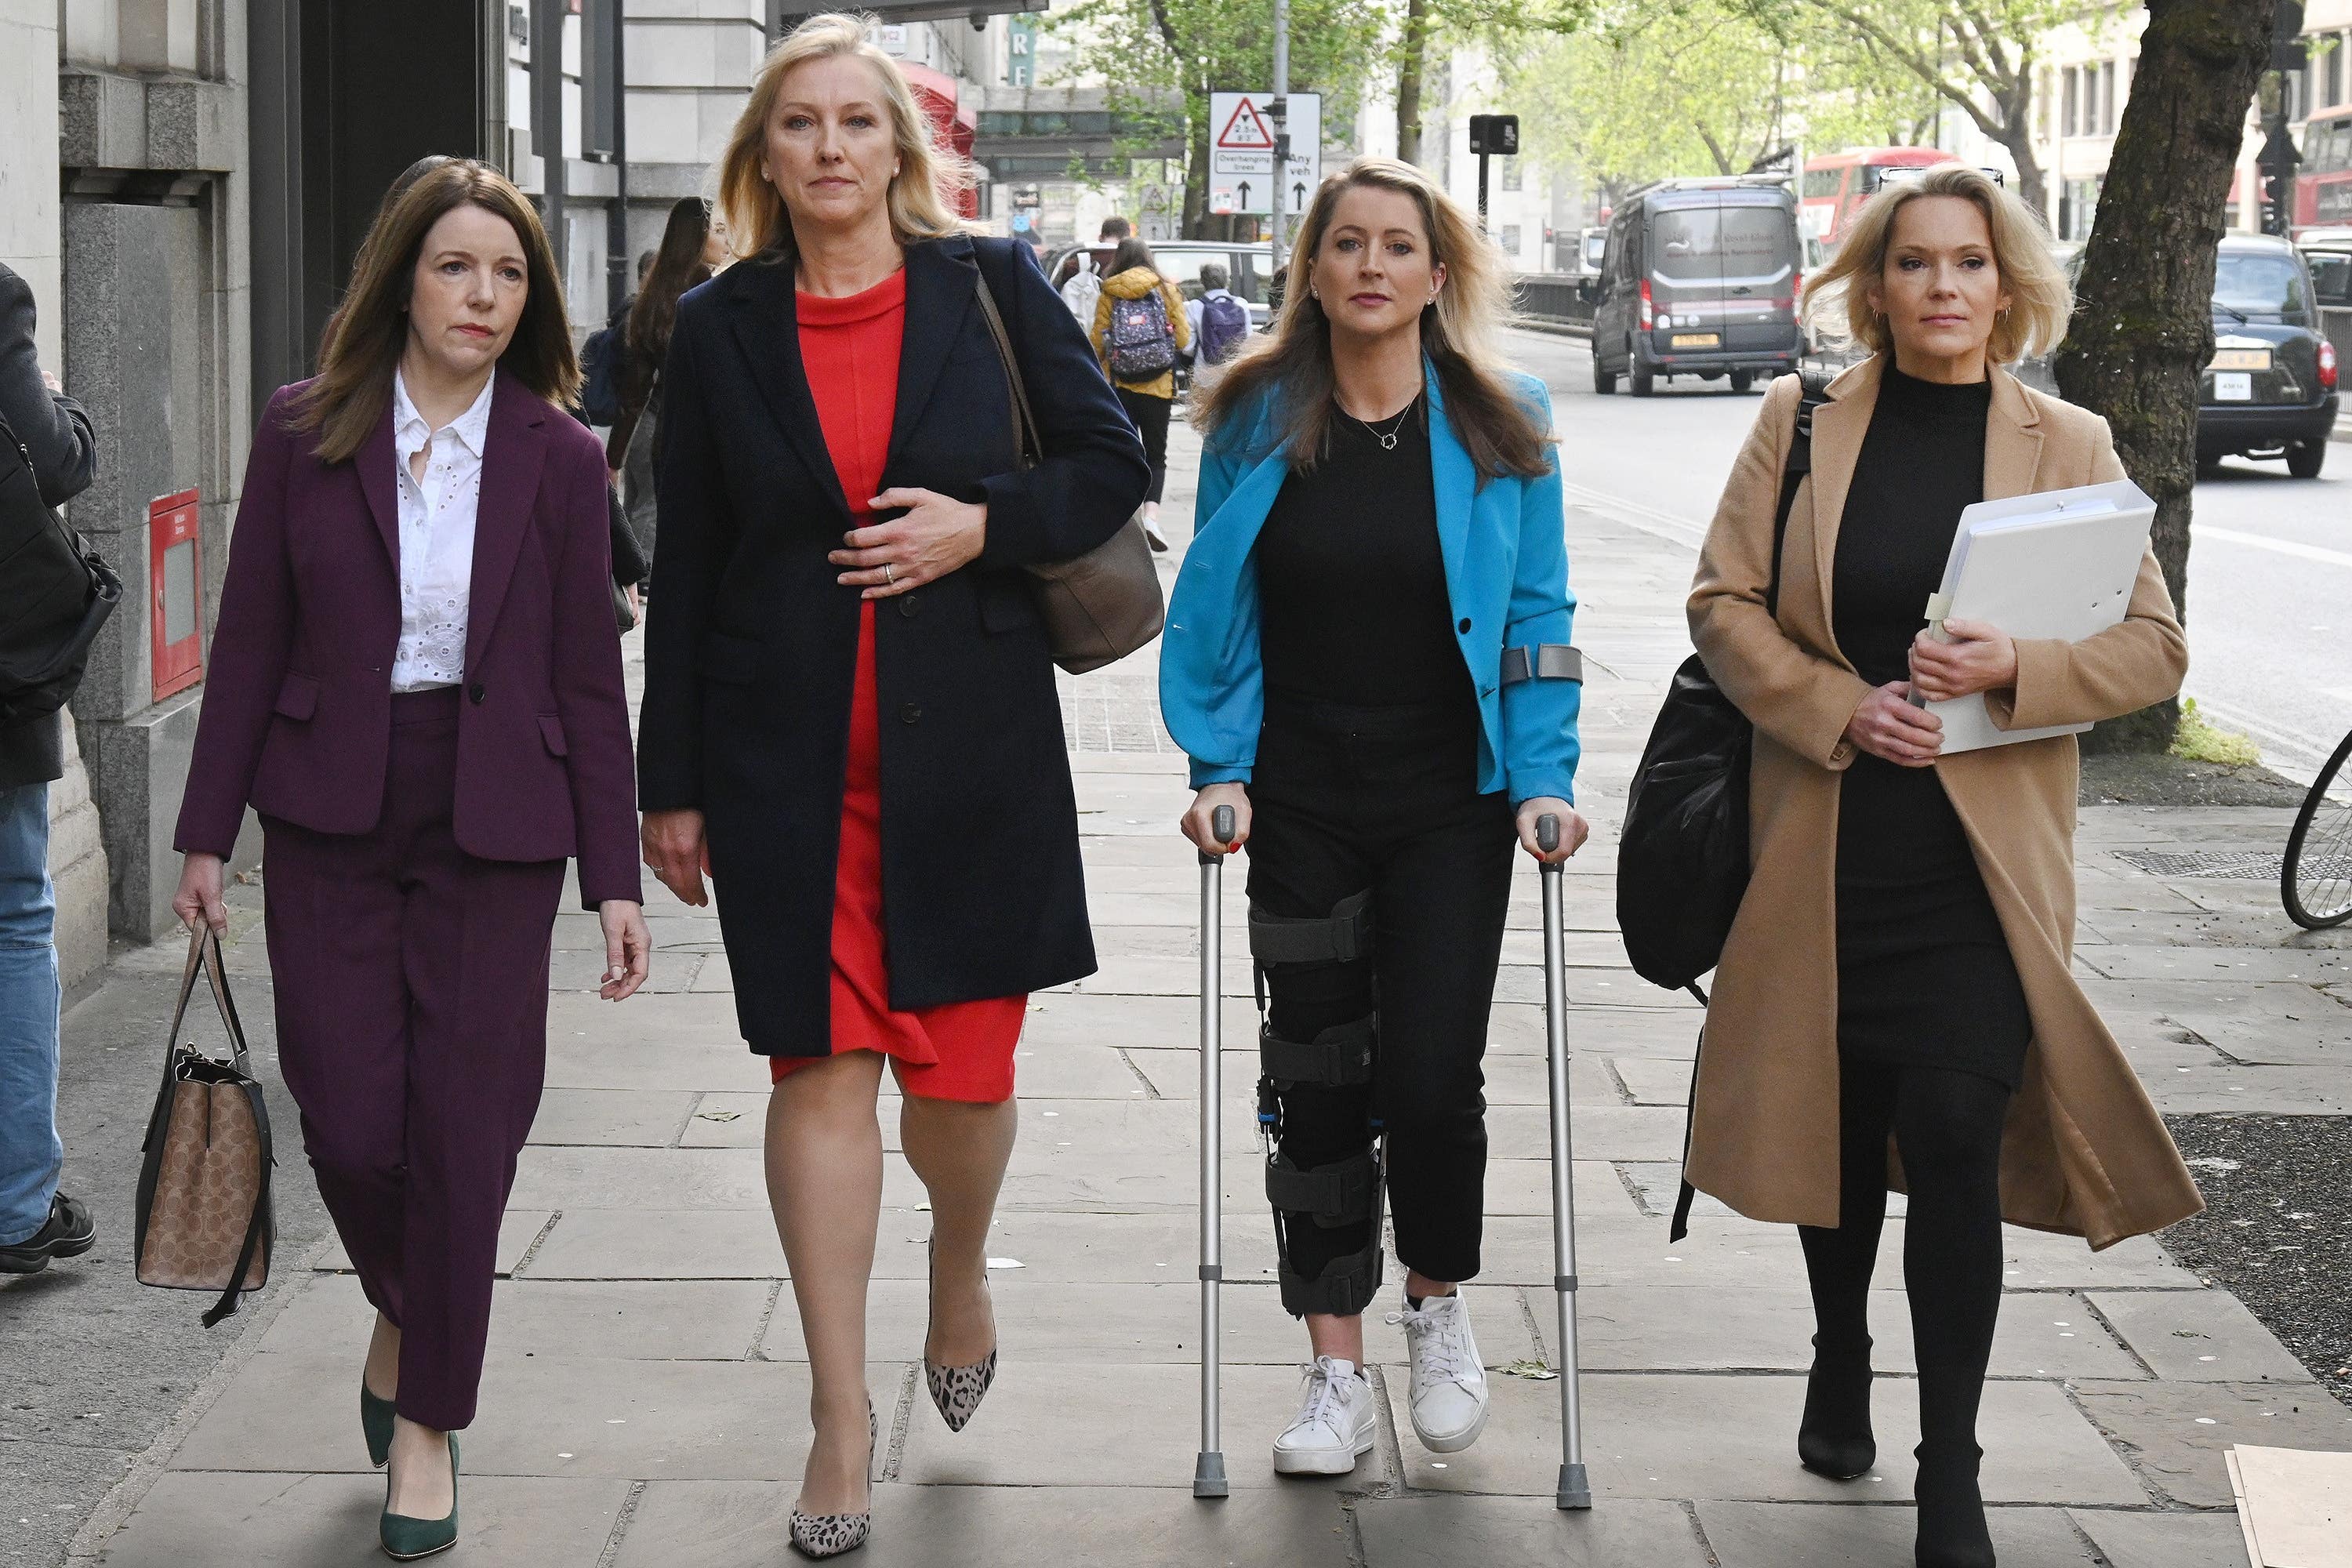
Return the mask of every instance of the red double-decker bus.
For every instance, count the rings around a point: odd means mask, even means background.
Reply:
[[[1922,168],[1957,161],[1955,153],[1937,148],[1895,146],[1848,150],[1807,160],[1800,182],[1800,228],[1805,241],[1807,270],[1817,268],[1835,247],[1860,205],[1878,190],[1885,171],[1891,168]]]
[[[2294,187],[2294,213],[2292,226],[2296,231],[2314,226],[2352,226],[2352,104],[2314,113],[2305,123]]]

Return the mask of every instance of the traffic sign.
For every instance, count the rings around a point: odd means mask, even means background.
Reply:
[[[1209,121],[1212,128],[1210,206],[1211,212],[1265,216],[1272,213],[1274,126],[1271,92],[1212,92]],[[1285,211],[1294,217],[1301,212],[1321,180],[1320,93],[1291,91],[1285,100],[1291,153],[1282,177]]]

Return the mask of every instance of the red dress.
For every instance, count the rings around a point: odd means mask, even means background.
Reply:
[[[878,703],[876,673],[874,600],[862,603],[850,714],[832,931],[830,1019],[833,1054],[870,1049],[888,1055],[903,1092],[920,1097],[985,1103],[1000,1102],[1013,1095],[1013,1058],[1028,1003],[1025,994],[955,1003],[908,1012],[890,1008],[883,904]],[[872,289],[846,298],[796,295],[801,353],[821,427],[845,497],[859,527],[870,521],[870,500],[879,489],[893,426],[905,312],[904,270]],[[813,1058],[772,1057],[772,1073],[778,1081]]]

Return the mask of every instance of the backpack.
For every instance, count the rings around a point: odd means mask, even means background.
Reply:
[[[1158,288],[1136,299],[1114,298],[1108,330],[1109,368],[1115,379],[1129,383],[1149,381],[1173,369],[1177,360],[1175,333]]]
[[[123,595],[121,580],[79,531],[70,528],[41,497],[30,454],[4,418],[0,418],[0,560],[7,563],[7,592],[0,605],[0,728],[12,728],[50,715],[65,705],[79,685],[97,637]]]
[[[1197,353],[1200,363],[1214,364],[1223,363],[1236,350],[1251,331],[1247,310],[1239,300],[1228,296],[1203,298]]]
[[[624,310],[606,326],[589,336],[583,346],[580,361],[583,374],[582,405],[591,425],[610,427],[621,418],[619,368],[625,353],[628,310]]]
[[[1099,279],[1093,271],[1083,271],[1073,275],[1063,286],[1060,296],[1082,326],[1091,328],[1101,287]]]

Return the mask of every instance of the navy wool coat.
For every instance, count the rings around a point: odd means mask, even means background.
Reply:
[[[953,237],[908,247],[904,339],[884,487],[919,487],[988,506],[984,552],[961,571],[877,605],[885,925],[892,1006],[908,1009],[1041,989],[1094,972],[1073,796],[1047,642],[1024,566],[1077,556],[1108,539],[1144,498],[1145,457],[1079,329],[1024,246],[992,238]],[[826,557],[852,524],[801,362],[792,268],[753,258],[688,293],[681,302],[666,366],[657,473],[661,510],[638,749],[642,807],[701,810],[741,1029],[754,1053],[814,1057],[830,1052],[830,933],[860,600]],[[983,272],[1011,338],[1045,449],[1042,464],[1016,472],[1014,426],[999,359],[975,297]]]

